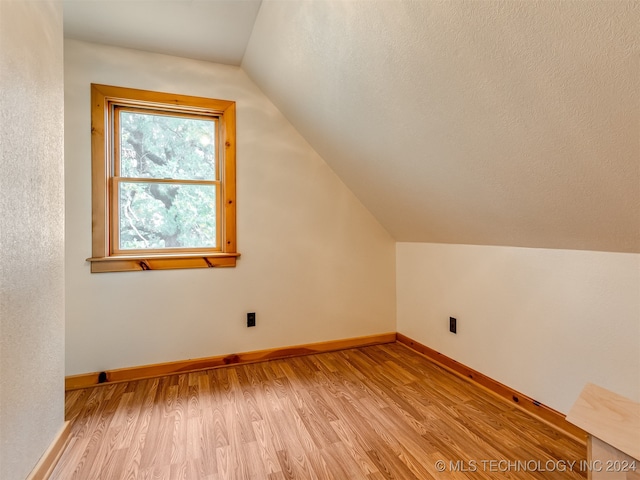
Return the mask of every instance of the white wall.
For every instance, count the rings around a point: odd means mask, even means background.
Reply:
[[[397,247],[397,313],[398,331],[561,412],[568,412],[586,382],[592,382],[640,402],[640,255],[619,253],[484,246],[400,243]],[[458,335],[448,332],[450,315],[458,319]]]
[[[63,72],[62,7],[58,1],[20,2],[0,2],[0,164],[2,168],[0,179],[0,477],[7,480],[24,480],[56,435],[64,422],[64,255],[63,142]]]
[[[395,331],[395,242],[240,68],[80,42],[65,39],[65,112],[67,320],[67,375],[130,366],[352,337]],[[90,141],[90,86],[91,82],[232,100],[237,102],[238,247],[242,255],[235,269],[208,269],[90,274],[86,258],[91,255]],[[257,311],[257,327],[247,330],[245,317],[248,311]]]

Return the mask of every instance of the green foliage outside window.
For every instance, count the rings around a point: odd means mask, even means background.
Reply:
[[[123,250],[138,249],[188,248],[216,248],[216,242],[216,121],[197,118],[141,113],[122,110],[120,114],[120,134],[119,231],[119,248]],[[158,180],[145,183],[144,179]]]

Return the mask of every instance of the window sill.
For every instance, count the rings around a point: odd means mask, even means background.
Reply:
[[[87,259],[91,264],[91,273],[152,270],[181,269],[200,268],[211,268],[232,267],[236,267],[236,259],[241,255],[238,253],[213,253],[211,254],[175,254],[128,256],[123,255],[107,257],[92,257]]]

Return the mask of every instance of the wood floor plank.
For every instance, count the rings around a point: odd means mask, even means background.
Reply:
[[[388,344],[209,370],[71,391],[67,393],[65,411],[73,426],[69,442],[53,472],[50,480],[287,480],[377,480],[386,479],[409,480],[457,479],[585,480],[586,471],[546,471],[543,466],[586,459],[585,447],[512,405],[450,373],[402,345]]]

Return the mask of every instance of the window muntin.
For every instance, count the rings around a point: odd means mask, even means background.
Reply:
[[[235,249],[235,102],[183,96],[100,85],[92,85],[93,252],[91,272],[223,266],[234,266],[238,254]]]

